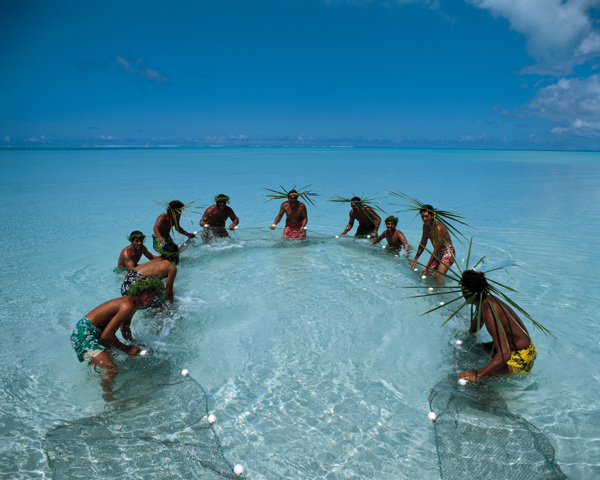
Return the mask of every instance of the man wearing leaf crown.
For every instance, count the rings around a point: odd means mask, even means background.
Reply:
[[[449,232],[443,222],[437,220],[435,212],[431,205],[424,205],[419,212],[423,222],[423,233],[415,257],[409,268],[413,269],[417,263],[417,260],[425,249],[428,240],[431,242],[433,247],[431,256],[425,267],[421,270],[421,275],[431,274],[437,277],[446,273],[453,264],[455,252]]]
[[[531,340],[528,332],[521,320],[507,304],[490,294],[489,287],[484,273],[473,270],[465,270],[461,275],[460,287],[465,300],[476,307],[476,313],[471,322],[470,332],[478,332],[482,321],[494,341],[483,345],[491,349],[489,364],[474,371],[461,371],[458,378],[470,381],[477,381],[489,376],[494,373],[522,373],[529,372],[533,366],[537,353],[536,349]]]
[[[163,254],[162,250],[164,245],[173,241],[170,235],[171,229],[175,228],[179,233],[186,236],[191,239],[195,237],[195,234],[186,232],[180,225],[180,218],[185,206],[180,200],[174,200],[168,203],[167,210],[166,212],[159,215],[155,223],[153,236],[153,247],[158,253]]]
[[[286,225],[283,234],[283,238],[298,239],[306,239],[306,234],[305,227],[307,223],[307,210],[305,204],[298,201],[298,194],[296,190],[290,190],[288,193],[288,201],[282,203],[278,214],[274,221],[270,226],[271,229],[275,229],[276,225],[280,222],[284,214],[286,215]]]
[[[229,201],[230,197],[224,194],[220,194],[214,197],[215,204],[206,209],[200,221],[200,226],[204,228],[201,236],[204,242],[208,242],[215,237],[229,237],[225,225],[228,218],[233,221],[229,226],[229,230],[234,230],[239,223],[239,219],[231,208],[227,204]]]

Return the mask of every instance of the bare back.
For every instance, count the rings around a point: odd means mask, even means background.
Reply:
[[[140,275],[160,278],[162,279],[168,277],[169,273],[174,270],[177,270],[175,266],[169,260],[161,258],[156,258],[138,266],[136,270]]]
[[[507,340],[510,351],[525,349],[532,343],[527,330],[521,320],[510,307],[500,300],[493,296],[489,296],[483,301],[482,308],[483,318],[487,329],[497,346],[506,345]],[[494,310],[504,330],[504,335],[498,325],[494,314]],[[506,340],[503,336],[506,335]]]
[[[98,306],[86,315],[86,317],[93,325],[102,330],[117,316],[122,322],[132,317],[136,310],[134,303],[134,299],[129,296],[117,298],[108,301]]]
[[[160,214],[157,218],[154,228],[154,232],[160,240],[169,234],[173,226],[169,214],[165,212],[165,213]]]

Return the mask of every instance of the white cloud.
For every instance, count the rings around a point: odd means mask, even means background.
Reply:
[[[579,55],[600,54],[600,37],[590,17],[590,9],[598,6],[598,0],[466,0],[471,4],[490,11],[494,16],[506,18],[509,22],[512,29],[526,36],[528,52],[537,62],[548,62],[562,60]]]
[[[169,77],[161,74],[154,70],[147,67],[139,68],[132,65],[128,60],[121,56],[117,55],[116,60],[123,70],[129,73],[141,76],[152,81],[155,81],[159,83],[169,83]],[[143,62],[143,59],[138,59],[136,63],[139,64]]]
[[[600,136],[600,75],[593,75],[587,78],[563,78],[554,84],[540,89],[526,107],[535,115],[554,121],[558,125],[551,132],[563,135]]]

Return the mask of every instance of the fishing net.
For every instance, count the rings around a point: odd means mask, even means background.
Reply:
[[[198,479],[239,478],[232,472],[232,467],[223,455],[221,445],[207,418],[208,411],[205,393],[200,385],[189,376],[184,376],[168,362],[150,355],[146,357],[131,357],[129,362],[123,362],[114,384],[110,387],[105,387],[104,397],[108,401],[103,413],[62,424],[48,432],[43,442],[43,447],[55,479]]]
[[[458,384],[456,374],[451,374],[432,389],[429,399],[431,411],[437,415],[434,425],[441,479],[445,480],[470,478],[479,479],[500,479],[521,480],[543,479],[550,480],[567,478],[556,463],[554,449],[543,433],[523,418],[510,412],[498,391],[486,382],[470,384],[463,386]],[[455,349],[456,366],[482,364],[482,356],[474,345],[474,340],[470,340],[464,347]]]

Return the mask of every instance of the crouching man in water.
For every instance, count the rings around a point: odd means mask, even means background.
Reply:
[[[484,274],[473,270],[465,270],[462,275],[460,284],[464,298],[478,309],[471,323],[470,333],[477,331],[477,318],[481,318],[481,320],[492,337],[493,341],[482,346],[491,349],[489,364],[477,370],[460,372],[459,378],[471,381],[477,381],[496,373],[522,373],[529,372],[533,366],[537,352],[523,323],[510,307],[500,300],[490,294],[488,284]]]
[[[137,284],[141,278],[149,277],[153,277],[157,279],[167,279],[166,284],[166,301],[173,302],[174,295],[173,288],[175,279],[177,275],[177,265],[179,261],[179,249],[175,243],[170,242],[163,245],[161,256],[140,265],[135,269],[130,270],[126,275],[123,283],[121,287],[121,292],[123,296],[127,295],[132,285]],[[164,299],[159,294],[159,301]],[[158,306],[155,301],[152,306]]]
[[[305,239],[306,237],[307,211],[305,204],[299,201],[298,200],[298,194],[296,190],[290,190],[288,193],[288,201],[282,203],[278,214],[274,221],[270,226],[272,230],[276,228],[276,226],[281,220],[284,214],[286,215],[286,225],[283,233],[282,238],[297,239]]]
[[[398,218],[393,216],[388,216],[385,220],[386,230],[374,240],[370,243],[373,245],[377,244],[384,238],[386,238],[389,247],[398,250],[404,249],[405,253],[409,251],[410,247],[406,238],[401,231],[396,229]]]
[[[154,257],[147,249],[144,244],[145,235],[140,231],[132,231],[128,239],[132,244],[123,249],[120,254],[118,261],[118,265],[114,271],[118,273],[124,273],[128,270],[134,269],[138,264],[143,254],[145,256],[151,261]]]
[[[201,237],[205,243],[209,243],[213,238],[220,237],[229,237],[225,224],[228,217],[233,222],[228,226],[229,230],[234,230],[239,223],[239,219],[235,214],[231,207],[227,206],[230,197],[224,194],[220,194],[214,197],[215,204],[209,207],[204,213],[200,221],[200,226],[204,228]]]
[[[110,300],[95,308],[78,322],[70,338],[72,346],[76,353],[78,360],[103,369],[106,373],[103,377],[103,387],[106,393],[110,395],[110,386],[114,377],[118,372],[118,367],[112,360],[107,352],[107,348],[112,347],[122,351],[131,356],[137,355],[141,348],[136,345],[128,345],[121,342],[116,335],[118,329],[129,330],[132,318],[140,306],[149,306],[156,296],[164,293],[164,286],[160,280],[155,278],[149,278],[140,281],[130,289],[127,296]]]

